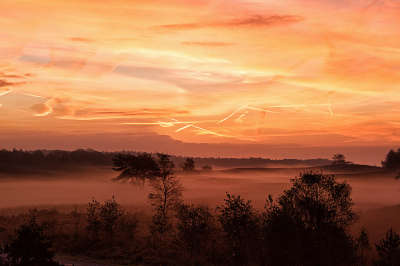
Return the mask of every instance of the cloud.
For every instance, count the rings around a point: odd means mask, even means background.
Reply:
[[[69,39],[72,41],[77,42],[93,42],[94,40],[88,38],[74,37]]]
[[[62,119],[77,120],[89,120],[112,119],[135,118],[150,118],[155,117],[187,114],[190,112],[187,110],[165,109],[157,108],[140,109],[132,110],[125,110],[107,109],[97,108],[99,109],[91,108],[84,108],[84,109],[73,111],[66,115],[58,116]],[[150,123],[138,123],[124,123],[127,124],[146,125]]]
[[[54,107],[61,103],[65,102],[70,99],[60,98],[55,97],[51,99],[50,99],[45,102],[41,104],[36,104],[30,108],[35,111],[35,116],[45,116],[53,112],[53,107]]]
[[[4,72],[0,72],[0,77],[5,78],[25,78],[35,76],[32,74],[17,75],[15,74],[5,74]]]
[[[166,31],[181,30],[189,30],[202,28],[223,27],[264,27],[279,26],[283,26],[296,23],[305,19],[301,16],[293,15],[274,15],[266,16],[257,14],[255,15],[243,18],[221,21],[210,22],[198,23],[188,23],[172,24],[160,25],[153,28]]]
[[[11,83],[4,80],[0,80],[0,87],[6,87],[15,85],[18,83]]]
[[[243,78],[232,75],[225,75],[220,73],[196,71],[193,71],[185,69],[175,69],[151,67],[142,67],[136,66],[120,65],[114,69],[114,72],[122,75],[147,80],[162,82],[167,82],[173,84],[178,87],[188,91],[204,92],[205,91],[215,91],[217,86],[220,90],[230,90],[229,85],[230,86],[239,85],[243,82]],[[229,86],[224,88],[223,85]]]
[[[225,46],[229,46],[234,45],[234,43],[224,42],[182,42],[180,43],[184,45],[201,46],[218,47]]]

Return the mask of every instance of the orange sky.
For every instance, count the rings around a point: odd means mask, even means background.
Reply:
[[[313,146],[348,146],[395,145],[399,144],[400,112],[400,3],[396,0],[273,0],[168,0],[77,1],[73,0],[1,0],[0,5],[0,124],[2,133],[29,138],[29,134],[45,134],[49,136],[89,134],[150,134],[167,135],[176,140],[193,143],[220,143]]]

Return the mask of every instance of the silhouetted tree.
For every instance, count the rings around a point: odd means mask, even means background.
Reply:
[[[15,235],[10,237],[8,242],[6,243],[4,251],[7,253],[7,258],[13,265],[28,266],[42,266],[59,265],[58,263],[53,261],[54,255],[54,251],[51,250],[52,246],[52,243],[46,235],[44,231],[44,224],[38,224],[33,217],[29,223],[23,223],[19,228],[15,230]]]
[[[349,229],[359,218],[357,213],[352,210],[353,204],[350,197],[352,188],[345,182],[337,182],[332,175],[324,175],[320,172],[309,171],[304,173],[292,180],[292,188],[286,191],[277,200],[277,204],[273,203],[272,196],[266,206],[265,230],[267,238],[278,240],[278,243],[267,241],[267,247],[270,265],[353,265],[355,257],[355,247]],[[278,239],[284,239],[292,244],[288,245]],[[282,226],[287,227],[287,232]]]
[[[366,265],[366,261],[365,252],[372,249],[369,240],[368,232],[366,231],[365,227],[362,227],[362,228],[359,235],[355,240],[356,242],[356,246],[360,254],[359,255],[359,261],[358,265]]]
[[[107,236],[107,238],[112,244],[114,233],[120,221],[124,215],[120,205],[115,201],[114,197],[113,195],[111,200],[106,200],[103,206],[101,206],[100,210],[100,214],[99,216],[102,227],[105,232]]]
[[[211,243],[211,236],[215,230],[215,220],[213,215],[212,215],[208,206],[198,206],[183,204],[177,207],[176,218],[178,218],[178,222],[176,226],[177,230],[177,242],[185,252],[188,255],[193,258],[195,266],[199,264],[198,258],[202,255]],[[205,257],[209,257],[206,254]]]
[[[391,228],[386,234],[386,239],[382,239],[379,244],[375,244],[378,258],[377,260],[373,260],[373,265],[376,266],[396,266],[400,265],[400,238],[398,234],[394,231]]]
[[[332,164],[340,164],[338,165],[348,164],[351,162],[347,161],[346,160],[344,155],[339,153],[340,154],[336,154],[332,157],[333,161]]]
[[[227,199],[225,199],[225,205],[216,208],[219,212],[218,219],[222,227],[226,239],[225,243],[227,244],[231,254],[232,263],[236,265],[243,265],[243,263],[252,260],[254,261],[253,251],[259,248],[257,239],[259,234],[259,216],[257,212],[253,207],[250,200],[246,202],[239,196],[231,195],[227,193]]]
[[[130,180],[132,183],[137,184],[144,186],[146,180],[154,180],[158,174],[160,170],[154,158],[150,154],[146,153],[141,153],[137,155],[138,156],[129,153],[127,154],[119,154],[113,159],[114,165],[113,170],[121,172],[113,181],[125,181]]]
[[[89,234],[92,240],[95,240],[97,243],[104,240],[111,245],[113,244],[114,236],[118,233],[127,237],[128,238],[132,238],[138,226],[138,220],[136,215],[125,212],[115,200],[114,196],[110,199],[106,199],[103,205],[93,198],[87,209],[86,216],[86,230]]]
[[[153,191],[149,194],[148,198],[151,205],[154,206],[157,212],[153,219],[153,224],[152,231],[163,234],[168,232],[172,227],[169,220],[176,208],[182,201],[182,195],[183,187],[181,184],[179,178],[173,175],[174,163],[170,159],[170,155],[161,153],[157,153],[159,158],[158,161],[159,172],[157,174],[155,179],[151,181],[151,186],[153,187]]]
[[[385,157],[385,160],[381,161],[382,167],[383,167],[387,170],[393,170],[400,169],[400,148],[396,151],[392,149],[391,149]]]
[[[195,169],[195,165],[194,165],[195,163],[193,158],[191,157],[190,157],[186,159],[182,166],[183,171],[188,171],[186,172],[193,171]]]
[[[86,220],[87,224],[86,229],[89,233],[93,239],[97,240],[99,236],[100,231],[102,227],[100,217],[100,211],[101,207],[99,202],[93,198],[91,203],[87,204],[89,205],[87,209],[86,218]]]

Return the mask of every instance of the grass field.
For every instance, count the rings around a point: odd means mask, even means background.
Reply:
[[[234,195],[239,195],[246,200],[251,200],[256,210],[262,211],[267,197],[270,193],[275,197],[281,194],[291,186],[290,180],[301,172],[312,170],[322,170],[324,174],[334,174],[339,181],[347,181],[353,189],[352,198],[355,204],[353,209],[360,213],[361,217],[359,222],[353,226],[352,231],[355,236],[364,225],[369,233],[371,243],[376,243],[384,237],[387,230],[391,228],[398,231],[400,218],[400,195],[399,184],[393,178],[393,173],[383,172],[381,168],[364,166],[354,166],[348,165],[344,167],[286,168],[247,168],[206,171],[199,171],[194,174],[185,174],[179,171],[177,173],[185,189],[183,193],[184,203],[206,205],[214,209],[217,205],[222,205],[227,192]],[[138,234],[144,237],[149,231],[148,227],[151,223],[152,209],[146,198],[151,188],[147,186],[142,188],[128,184],[127,185],[110,181],[117,173],[107,168],[84,168],[58,171],[53,169],[45,170],[46,174],[28,171],[7,173],[2,173],[0,191],[2,198],[0,205],[0,212],[2,216],[0,223],[0,241],[3,243],[16,226],[29,218],[33,210],[47,210],[40,214],[51,217],[51,209],[56,210],[54,216],[62,226],[63,230],[71,231],[71,212],[76,208],[83,223],[85,213],[89,203],[93,198],[102,203],[114,195],[116,200],[124,210],[137,214],[139,221]],[[99,260],[113,260],[121,262],[127,259],[126,255],[115,250],[108,253],[92,251],[77,255],[93,257]],[[62,245],[63,241],[55,241],[55,247],[57,251],[66,254],[74,255],[71,249]],[[131,244],[131,248],[125,252],[131,252],[139,247],[137,242]]]

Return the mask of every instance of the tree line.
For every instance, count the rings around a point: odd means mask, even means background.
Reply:
[[[74,151],[54,150],[36,150],[32,151],[12,149],[12,150],[0,149],[0,166],[29,167],[64,166],[82,165],[105,166],[113,165],[113,160],[116,156],[121,155],[132,154],[136,155],[141,154],[147,154],[140,152],[129,152],[125,151],[119,152],[101,152],[90,149],[78,149]],[[346,160],[343,154],[339,153],[333,156],[331,161],[327,159],[308,159],[304,160],[294,159],[288,159],[276,160],[261,158],[213,158],[193,157],[171,156],[171,160],[177,165],[181,165],[187,163],[187,159],[195,160],[202,170],[208,170],[214,166],[223,168],[242,167],[262,167],[286,165],[288,166],[292,165],[301,164],[311,166],[319,166],[333,164],[353,164]],[[396,150],[391,149],[382,161],[380,165],[387,170],[395,170],[400,168],[400,148]],[[151,156],[156,155],[150,153]]]
[[[0,149],[0,166],[15,167],[31,167],[35,168],[46,167],[57,167],[80,166],[90,165],[95,166],[108,166],[113,165],[113,158],[120,154],[140,154],[143,152],[130,152],[126,151],[118,152],[101,152],[90,149],[78,149],[74,151],[56,150],[38,150],[30,151],[18,149],[10,150]],[[208,158],[198,157],[194,158],[200,169],[210,170],[210,166],[225,168],[242,167],[258,167],[275,166],[279,167],[283,165],[289,166],[298,164],[313,166],[317,166],[330,164],[329,159],[308,159],[304,160],[294,159],[288,159],[276,160],[261,158],[216,158],[212,157]],[[186,159],[193,157],[171,156],[171,160],[177,165],[185,163]],[[151,154],[153,157],[157,154]]]

